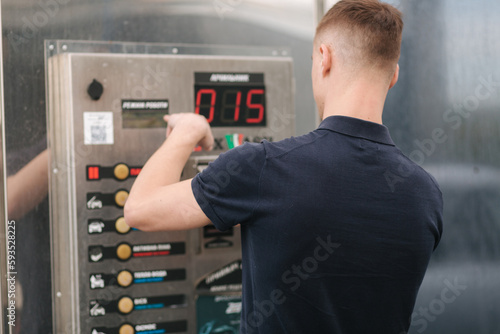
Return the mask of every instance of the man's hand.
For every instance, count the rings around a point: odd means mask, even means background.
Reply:
[[[205,117],[203,116],[191,113],[179,113],[181,114],[165,115],[164,120],[168,123],[167,132],[167,139],[175,130],[175,134],[179,133],[187,143],[193,143],[193,146],[201,146],[204,150],[209,151],[213,149],[214,139],[209,125]]]
[[[209,152],[213,147],[214,139],[207,120],[202,116],[191,113],[167,115],[163,119],[168,122],[167,133],[167,139],[144,166],[133,185],[124,209],[125,219],[128,225],[145,231],[172,230],[182,230],[201,227],[210,224],[209,220],[199,206],[193,194],[191,187],[191,180],[179,181],[184,167],[195,146],[200,145]]]

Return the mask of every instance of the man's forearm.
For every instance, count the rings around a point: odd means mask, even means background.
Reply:
[[[181,173],[195,146],[199,143],[205,150],[210,150],[213,146],[213,136],[206,120],[203,116],[192,114],[177,114],[164,117],[168,124],[167,132],[168,138],[147,162],[133,185],[124,209],[124,217],[128,225],[143,230],[177,230],[194,228],[206,225],[210,222],[201,209],[195,199],[189,181],[180,182]]]
[[[175,183],[179,182],[182,171],[196,143],[191,139],[183,135],[179,132],[173,131],[169,137],[148,161],[137,178],[132,188],[129,199],[133,197],[137,199],[146,198],[148,194],[151,194],[155,189]]]

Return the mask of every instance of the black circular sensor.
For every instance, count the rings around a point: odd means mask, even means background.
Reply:
[[[95,78],[89,86],[87,91],[92,100],[99,100],[103,93],[103,85],[99,82]]]

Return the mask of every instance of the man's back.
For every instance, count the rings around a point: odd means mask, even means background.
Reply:
[[[214,140],[207,121],[200,115],[166,115],[168,139],[146,163],[132,188],[124,210],[127,224],[147,231],[189,229],[205,226],[211,222],[219,229],[224,230],[238,224],[242,225],[243,288],[242,333],[389,333],[400,334],[408,329],[413,306],[431,254],[440,239],[442,226],[442,198],[437,184],[426,172],[403,156],[393,144],[386,128],[381,123],[387,93],[398,81],[403,22],[401,12],[389,4],[376,0],[339,0],[318,23],[313,43],[311,78],[314,97],[322,125],[310,134],[276,143],[246,144],[224,154],[191,181],[178,182],[182,169],[194,147],[198,145],[209,151],[213,146]]]
[[[201,208],[220,230],[241,223],[242,229],[244,287],[242,325],[242,333],[401,333],[408,329],[414,302],[431,254],[440,239],[442,203],[441,194],[435,182],[426,172],[402,155],[394,145],[386,128],[382,125],[342,116],[326,118],[318,129],[307,135],[278,142],[244,146],[224,155],[192,181],[193,192]],[[401,170],[406,177],[395,184],[387,175]],[[220,183],[221,171],[233,170],[229,182]]]

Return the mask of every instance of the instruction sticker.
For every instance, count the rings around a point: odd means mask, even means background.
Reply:
[[[84,145],[110,145],[114,144],[113,116],[113,112],[84,112]]]

